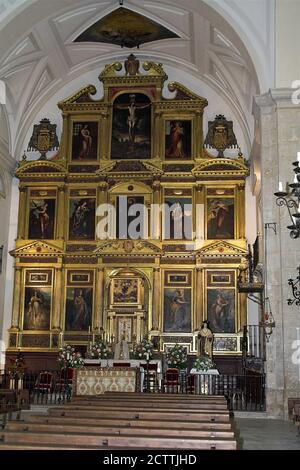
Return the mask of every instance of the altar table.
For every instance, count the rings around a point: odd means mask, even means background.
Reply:
[[[195,369],[191,369],[190,373],[191,375],[195,375],[195,393],[198,394],[213,394],[213,376],[219,375],[219,371],[216,369],[210,369],[206,371],[198,371]]]
[[[84,367],[75,371],[74,384],[75,382],[74,395],[100,395],[106,392],[136,392],[139,388],[139,368],[111,367],[112,368],[91,367]]]

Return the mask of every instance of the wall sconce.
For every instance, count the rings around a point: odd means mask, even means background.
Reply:
[[[293,183],[287,185],[292,189],[287,191],[283,186],[283,182],[279,182],[279,186],[278,191],[274,194],[276,198],[276,204],[280,207],[287,207],[290,219],[292,224],[287,227],[290,231],[291,238],[295,239],[300,237],[300,152],[297,152],[297,161],[293,162],[294,170],[295,175]]]
[[[4,246],[2,246],[4,245],[0,246],[0,273],[2,272],[2,268],[3,252]]]
[[[292,300],[291,298],[287,299],[288,306],[289,305],[293,305],[294,303],[298,306],[300,306],[300,266],[296,269],[298,269],[298,277],[297,275],[296,279],[289,279],[288,281],[288,285],[292,287],[292,293],[294,298]]]

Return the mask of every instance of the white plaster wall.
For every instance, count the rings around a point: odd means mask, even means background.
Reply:
[[[276,82],[275,86],[278,88],[291,87],[294,80],[300,80],[300,5],[300,0],[276,0]]]

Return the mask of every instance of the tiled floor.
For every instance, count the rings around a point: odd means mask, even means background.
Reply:
[[[242,443],[242,450],[300,450],[300,434],[298,434],[297,429],[293,423],[286,421],[266,419],[236,418],[235,419],[237,430],[239,432]]]

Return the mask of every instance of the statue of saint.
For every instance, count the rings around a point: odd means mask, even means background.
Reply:
[[[121,341],[116,344],[114,354],[114,359],[121,360],[125,359],[129,359],[129,349],[128,344],[125,339],[125,335],[122,335],[122,337]]]
[[[201,328],[198,334],[198,356],[207,356],[211,358],[212,358],[213,342],[213,334],[209,327],[208,323],[209,322],[205,320],[202,324]]]

